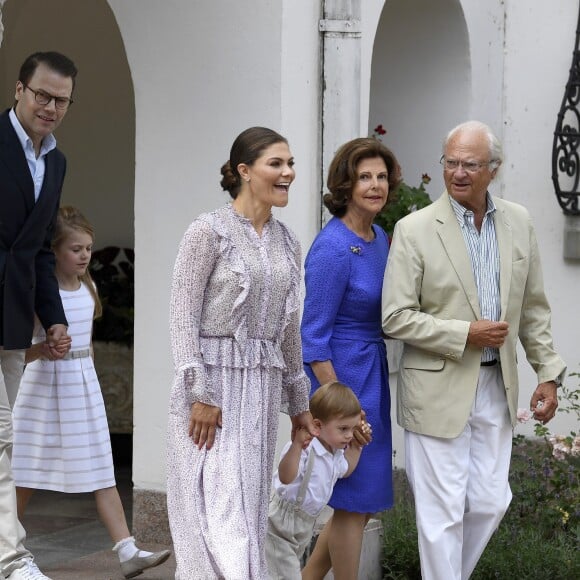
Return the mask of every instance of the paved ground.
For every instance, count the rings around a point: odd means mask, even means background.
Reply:
[[[112,543],[97,517],[93,494],[63,494],[39,490],[31,499],[23,523],[28,535],[26,545],[34,555],[36,562],[42,571],[53,580],[123,580],[117,556],[111,549]],[[363,580],[377,580],[381,578],[380,553],[382,529],[376,520],[371,520],[365,533],[359,578]],[[132,494],[131,469],[125,465],[116,470],[117,484],[128,520],[131,523]],[[175,580],[175,562],[173,555],[167,562],[138,576],[138,580]],[[142,544],[143,548],[152,551],[173,548],[166,545]],[[331,572],[324,580],[333,580]]]
[[[53,580],[122,580],[123,576],[120,570],[117,555],[111,550],[112,544],[105,529],[97,518],[93,494],[63,494],[39,491],[32,497],[23,521],[28,536],[26,546],[31,550],[40,569]],[[121,467],[116,473],[118,486],[129,523],[131,520],[132,492],[130,467]],[[173,580],[175,573],[175,562],[173,557],[165,563],[146,572],[137,578],[145,580]],[[143,548],[152,551],[172,548],[167,546],[144,544]]]

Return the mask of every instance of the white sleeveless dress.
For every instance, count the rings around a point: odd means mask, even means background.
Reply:
[[[17,486],[66,492],[88,492],[115,486],[114,473],[110,439],[104,403],[92,356],[55,361],[39,360],[27,364],[13,411],[14,439],[12,463],[13,476]],[[60,290],[72,340],[71,353],[90,349],[94,308],[94,301],[87,287],[83,283],[77,291]],[[44,330],[37,325],[33,342],[45,341]]]

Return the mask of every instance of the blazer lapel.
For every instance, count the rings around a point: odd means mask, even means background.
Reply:
[[[496,206],[496,212],[495,227],[498,244],[500,260],[500,287],[501,309],[500,319],[505,321],[507,306],[511,283],[512,271],[512,246],[513,242],[512,238],[513,232],[503,208],[498,207],[497,200],[493,199]]]
[[[448,194],[444,193],[438,201],[439,207],[436,215],[437,225],[437,231],[449,259],[454,270],[465,293],[467,299],[477,319],[481,318],[479,301],[472,266],[462,233],[448,198]]]

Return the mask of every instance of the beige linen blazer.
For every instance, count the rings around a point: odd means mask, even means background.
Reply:
[[[446,191],[435,203],[398,221],[388,259],[382,297],[382,322],[384,331],[388,336],[405,342],[399,370],[397,401],[397,416],[399,424],[407,430],[432,436],[451,438],[458,436],[466,425],[474,399],[480,370],[481,349],[466,344],[470,323],[481,318],[478,296],[470,259],[458,221]],[[539,383],[563,377],[566,365],[554,350],[551,331],[551,311],[544,292],[540,259],[534,230],[528,211],[520,205],[493,197],[496,207],[495,222],[500,258],[501,319],[509,323],[509,333],[500,351],[501,366],[512,425],[516,423],[519,389],[517,367],[516,344],[519,337],[529,362],[537,374]]]

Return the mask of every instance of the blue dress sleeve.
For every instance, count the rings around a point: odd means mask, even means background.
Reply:
[[[305,262],[305,285],[306,291],[301,330],[302,337],[303,359],[305,363],[332,360],[332,353],[330,345],[334,325],[345,293],[347,289],[350,277],[350,257],[334,237],[327,235],[323,229],[310,249]]]

